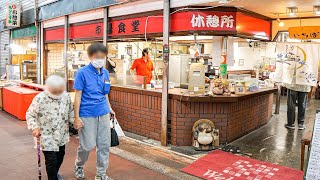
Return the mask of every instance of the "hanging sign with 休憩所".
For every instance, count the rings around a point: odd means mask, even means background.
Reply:
[[[302,26],[300,27],[293,27],[289,28],[289,37],[293,39],[320,39],[320,26]]]
[[[210,28],[222,28],[224,27],[232,29],[234,26],[234,22],[235,20],[233,15],[224,15],[220,16],[216,15],[206,15],[204,16],[198,13],[194,14],[193,14],[191,22],[192,27],[194,28],[196,27],[201,28],[205,27]]]
[[[21,10],[21,6],[16,4],[7,4],[6,9],[6,26],[9,27],[20,27],[20,22]]]
[[[187,11],[174,13],[170,17],[170,33],[173,35],[188,35],[194,33],[201,35],[227,35],[236,36],[237,34],[246,36],[247,37],[252,37],[264,39],[270,39],[271,29],[271,22],[269,21],[250,16],[239,12],[202,11]],[[139,38],[144,37],[148,38],[157,37],[161,37],[163,32],[163,16],[160,14],[156,14],[152,16],[141,15],[129,17],[125,19],[117,17],[111,18],[108,23],[106,33],[109,38],[120,39],[125,37],[132,38]],[[91,23],[71,24],[69,31],[69,38],[75,40],[103,39],[104,26],[102,21],[100,22],[94,21]],[[62,26],[61,28],[51,28],[45,30],[45,41],[63,41],[64,37],[64,30]]]

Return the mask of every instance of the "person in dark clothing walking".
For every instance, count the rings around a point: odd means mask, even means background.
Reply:
[[[298,118],[297,116],[298,124],[298,128],[299,130],[303,130],[306,128],[305,123],[305,116],[307,104],[308,94],[311,90],[311,86],[305,85],[299,85],[295,83],[295,77],[292,84],[286,84],[287,90],[288,88],[287,103],[287,124],[285,124],[285,127],[289,129],[295,129],[296,113],[296,104],[298,107]]]

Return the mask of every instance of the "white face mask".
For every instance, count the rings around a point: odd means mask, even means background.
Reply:
[[[103,59],[93,59],[92,61],[91,59],[91,64],[96,68],[101,68],[105,65],[105,61],[107,60]]]
[[[63,93],[59,95],[55,95],[51,93],[48,91],[47,92],[48,96],[52,98],[53,99],[57,99],[55,100],[61,99],[64,93]]]

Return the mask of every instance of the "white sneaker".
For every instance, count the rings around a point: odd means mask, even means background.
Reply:
[[[95,176],[95,180],[113,180],[113,179],[107,176],[103,176],[97,175]]]
[[[74,174],[77,179],[84,179],[85,177],[83,167],[77,166],[75,164],[74,170]]]
[[[298,127],[299,130],[303,130],[306,129],[306,126],[303,124],[299,124]]]

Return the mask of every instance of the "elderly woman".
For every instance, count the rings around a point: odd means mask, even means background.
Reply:
[[[56,75],[52,75],[47,78],[46,83],[46,91],[40,93],[34,98],[32,103],[29,108],[26,115],[27,119],[28,129],[32,130],[32,135],[37,138],[40,138],[41,148],[43,152],[45,159],[46,168],[48,180],[61,180],[62,178],[58,173],[60,167],[63,161],[65,153],[65,145],[69,140],[69,122],[72,122],[74,118],[73,107],[70,96],[65,90],[65,82],[63,78]]]

